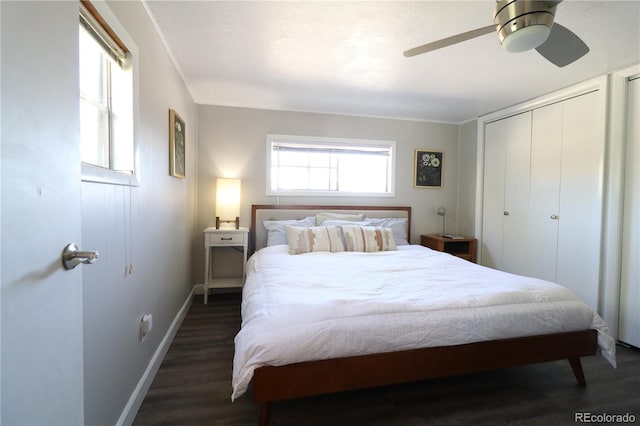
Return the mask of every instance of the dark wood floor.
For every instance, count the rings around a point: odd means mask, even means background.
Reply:
[[[618,368],[614,369],[599,356],[583,358],[583,365],[588,384],[586,388],[577,387],[568,362],[564,361],[379,388],[275,403],[270,424],[274,426],[323,425],[396,425],[401,426],[424,425],[573,425],[575,412],[618,414],[632,413],[640,425],[640,351],[618,346]],[[213,295],[206,306],[202,304],[202,296],[196,298],[160,368],[135,420],[134,425],[256,425],[259,409],[251,402],[250,391],[232,404],[230,399],[233,340],[240,327],[240,297],[238,293]]]

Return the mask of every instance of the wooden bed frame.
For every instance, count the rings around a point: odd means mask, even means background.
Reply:
[[[266,366],[255,369],[253,380],[253,401],[260,404],[259,426],[268,425],[272,403],[276,401],[329,393],[423,380],[440,377],[567,359],[580,386],[587,386],[580,359],[584,356],[596,354],[597,345],[597,331],[589,329],[580,331],[514,338],[443,347],[436,347],[298,363],[282,366]],[[255,245],[256,224],[257,210],[276,209],[280,210],[357,211],[386,210],[407,212],[410,224],[411,212],[410,207],[360,206],[287,206],[253,205],[252,210],[252,240]]]

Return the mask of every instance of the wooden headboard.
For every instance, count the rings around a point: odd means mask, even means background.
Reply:
[[[411,230],[411,207],[407,206],[334,206],[312,205],[252,205],[251,216],[250,247],[250,253],[252,253],[257,249],[265,247],[267,243],[267,231],[263,224],[263,220],[275,220],[302,219],[308,216],[312,216],[319,212],[358,213],[364,213],[367,218],[407,218],[407,240],[410,240]]]

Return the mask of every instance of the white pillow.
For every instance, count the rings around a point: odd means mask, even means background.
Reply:
[[[340,228],[336,226],[304,227],[287,226],[287,233],[289,249],[289,254],[298,254],[321,251],[326,252],[343,252],[345,249],[342,238],[342,232]]]
[[[364,221],[366,226],[373,226],[378,227],[391,228],[393,234],[396,245],[408,245],[409,243],[407,239],[407,230],[408,218],[368,218]]]
[[[284,245],[288,244],[286,226],[298,226],[302,227],[315,226],[315,219],[312,215],[300,220],[266,220],[262,222],[267,231],[267,246],[280,245],[284,244]]]
[[[390,251],[397,250],[392,230],[388,228],[375,227],[355,225],[341,225],[343,233],[347,251],[366,252]]]
[[[365,216],[364,214],[352,214],[329,212],[320,212],[315,215],[316,225],[318,226],[323,225],[325,221],[330,220],[339,220],[353,222],[359,222],[364,220]]]

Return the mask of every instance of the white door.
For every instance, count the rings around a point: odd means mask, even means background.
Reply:
[[[485,127],[483,197],[482,252],[481,264],[496,269],[502,269],[503,212],[504,202],[505,162],[505,150],[504,143],[507,138],[508,124],[504,119],[496,122],[488,123]]]
[[[77,53],[78,39],[78,2],[0,2],[2,50],[1,95],[1,235],[1,424],[54,424],[77,425],[84,423],[83,406],[82,266],[70,271],[61,268],[61,251],[67,243],[81,241],[78,79]]]
[[[531,123],[531,111],[487,124],[485,128],[485,147],[484,170],[482,252],[481,263],[486,266],[511,272],[519,272],[526,257],[526,247],[522,244],[523,232],[528,214],[528,193]]]
[[[627,129],[625,177],[622,250],[619,337],[621,341],[640,347],[640,118],[640,77],[629,82],[628,91]]]
[[[578,297],[593,309],[598,310],[602,229],[602,213],[603,199],[602,194],[603,180],[602,173],[603,167],[605,134],[603,113],[600,102],[600,93],[596,91],[564,101],[564,121],[563,119],[561,174],[557,260],[557,272],[556,281],[574,291]]]
[[[585,302],[597,311],[598,301],[602,204],[601,164],[604,157],[604,119],[600,116],[599,92],[592,92],[534,110],[532,131],[530,220],[527,242],[530,252],[528,275],[560,283],[570,288]]]
[[[551,281],[556,281],[557,243],[558,225],[562,136],[563,106],[561,102],[533,110],[531,162],[530,209],[529,225],[526,236],[526,242],[529,252],[529,267],[525,275],[531,276]]]
[[[505,159],[505,195],[503,216],[504,220],[503,251],[503,270],[511,273],[522,274],[526,273],[530,255],[527,245],[523,241],[528,224],[529,212],[530,157],[532,112],[529,111],[508,119],[511,123],[511,130],[505,143],[506,154]]]

